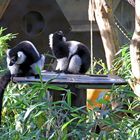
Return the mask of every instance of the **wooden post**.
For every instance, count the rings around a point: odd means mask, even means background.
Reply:
[[[72,94],[73,92],[72,97],[72,106],[80,107],[85,106],[86,108],[86,89],[80,89],[76,87],[72,84],[71,85],[70,84],[68,88],[71,90]]]
[[[72,95],[71,100],[72,98],[71,105],[73,106],[80,107],[85,106],[86,108],[86,89],[80,89],[74,86],[76,85],[72,84],[69,84],[68,87],[72,93]],[[53,91],[55,90],[51,91],[51,93],[53,96],[53,101],[61,101],[63,97],[62,95],[64,94],[65,97],[64,98],[66,97],[66,92],[64,91]]]

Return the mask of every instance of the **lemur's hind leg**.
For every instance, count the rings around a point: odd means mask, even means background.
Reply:
[[[58,59],[57,60],[57,65],[55,71],[59,72],[63,72],[67,70],[68,64],[68,58],[66,57]]]
[[[82,62],[80,57],[77,55],[76,55],[72,56],[72,58],[70,60],[69,65],[67,70],[69,73],[78,74],[80,71],[81,66]]]

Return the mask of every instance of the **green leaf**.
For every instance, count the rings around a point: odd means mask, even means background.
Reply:
[[[67,122],[62,126],[61,131],[62,131],[67,128],[67,126],[75,120],[79,118],[77,117],[75,118],[74,118]]]
[[[55,85],[47,84],[46,86],[48,89],[60,91],[65,91],[67,90],[63,88]]]
[[[32,111],[39,106],[41,106],[46,103],[41,103],[39,104],[32,105],[28,108],[27,109],[27,110],[24,116],[23,120],[25,121]]]

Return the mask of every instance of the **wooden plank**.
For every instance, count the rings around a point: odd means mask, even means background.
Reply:
[[[73,85],[67,85],[69,86],[65,89],[70,89],[71,93],[72,93],[71,96],[71,105],[74,106],[79,107],[83,107],[83,110],[87,109],[86,108],[86,104],[87,98],[86,89],[81,89],[77,88]],[[49,92],[52,98],[52,101],[61,101],[67,98],[66,91],[48,90],[51,92]]]
[[[41,73],[42,81],[44,82],[48,82],[48,84],[53,84],[61,86],[65,86],[66,89],[70,89],[73,94],[72,95],[72,101],[71,99],[72,106],[81,107],[85,107],[83,108],[85,111],[86,107],[86,99],[87,95],[86,93],[86,89],[96,89],[100,88],[109,89],[113,86],[111,85],[122,85],[126,84],[126,81],[121,78],[117,76],[101,75],[89,75],[73,74],[69,74],[49,72],[43,72]],[[13,79],[11,79],[15,82],[24,83],[29,83],[33,84],[35,82],[40,82],[40,79],[33,76],[28,76],[30,77],[13,77]],[[53,101],[57,101],[62,100],[62,93],[66,98],[66,92],[64,91],[50,90],[50,92],[52,96]]]
[[[41,73],[42,77],[42,81],[44,82],[48,82],[50,84],[64,85],[73,84],[78,87],[81,88],[94,88],[98,87],[102,88],[111,88],[112,85],[122,85],[126,84],[126,81],[123,79],[117,76],[113,76],[99,75],[87,75],[69,74],[60,73],[48,72],[43,72]],[[25,83],[40,82],[40,79],[33,76],[28,76],[30,77],[13,77],[13,81],[16,82]]]

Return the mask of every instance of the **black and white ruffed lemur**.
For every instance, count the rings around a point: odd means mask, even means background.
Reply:
[[[13,48],[7,50],[7,66],[11,73],[11,75],[16,76],[21,76],[36,75],[37,73],[36,68],[38,65],[38,67],[41,71],[44,66],[45,58],[45,56],[44,55],[39,53],[34,45],[29,41],[22,41]]]
[[[22,41],[14,47],[10,49],[8,49],[6,55],[7,53],[7,57],[6,59],[7,63],[7,67],[9,71],[1,77],[0,82],[0,124],[1,122],[1,118],[2,106],[2,102],[5,89],[8,84],[13,76],[27,76],[31,75],[36,76],[38,74],[36,68],[37,67],[41,70],[43,69],[45,61],[45,57],[44,55],[39,53],[34,45],[29,41]]]
[[[62,31],[59,31],[49,35],[49,44],[53,54],[56,58],[57,62],[56,70],[54,71],[59,72],[61,72],[75,74],[83,74],[87,72],[90,66],[91,59],[90,58],[90,53],[88,47],[84,44],[80,42],[76,41],[66,41],[66,39]]]

